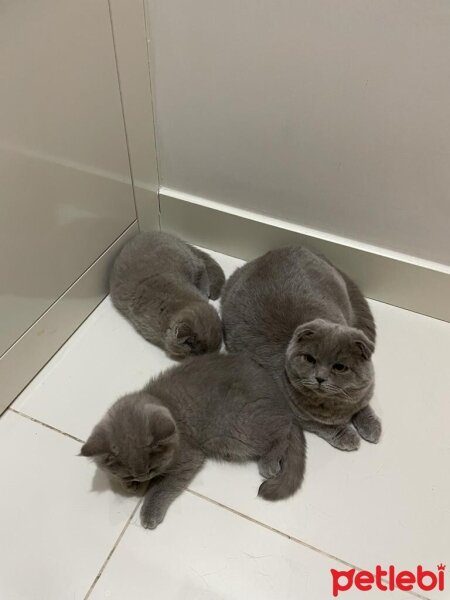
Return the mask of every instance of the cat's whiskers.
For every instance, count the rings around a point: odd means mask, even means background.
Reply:
[[[297,381],[301,383],[304,386],[310,388],[317,388],[317,382],[311,379],[303,378],[297,378]]]
[[[351,399],[351,396],[341,387],[335,384],[330,383],[326,383],[324,384],[323,385],[323,389],[328,390],[334,393],[338,393],[343,395],[347,398]]]

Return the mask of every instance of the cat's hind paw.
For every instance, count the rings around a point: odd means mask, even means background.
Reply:
[[[264,456],[259,459],[258,464],[258,469],[260,474],[263,478],[268,479],[275,477],[279,473],[281,469],[281,458],[272,456]]]

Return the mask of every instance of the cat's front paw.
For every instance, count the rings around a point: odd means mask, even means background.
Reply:
[[[140,518],[142,526],[147,529],[155,529],[164,519],[165,514],[151,506],[144,503],[141,509],[140,514]]]
[[[349,426],[345,426],[343,429],[339,430],[328,440],[330,444],[339,449],[343,451],[354,451],[358,449],[360,445],[360,438],[357,432],[353,427]]]
[[[372,412],[366,416],[361,416],[360,418],[357,414],[353,421],[356,428],[360,436],[365,440],[371,443],[378,443],[381,437],[382,431],[382,427],[381,420]]]

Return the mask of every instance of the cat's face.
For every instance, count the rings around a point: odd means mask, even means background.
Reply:
[[[291,384],[299,391],[321,404],[329,397],[350,404],[359,401],[373,381],[373,367],[370,359],[374,348],[372,342],[358,329],[335,324],[321,319],[316,319],[297,328],[294,333],[289,344],[286,357],[286,370]]]
[[[222,340],[222,322],[217,312],[214,307],[204,302],[198,302],[178,313],[166,334],[166,350],[171,357],[178,360],[183,359],[189,356],[202,354],[215,351],[220,348]]]
[[[178,445],[178,438],[175,422],[166,408],[151,403],[151,396],[143,392],[126,396],[117,401],[94,429],[91,435],[81,450],[81,455],[94,458],[98,466],[120,481],[128,491],[137,491],[141,486],[155,477],[164,473],[171,463]]]

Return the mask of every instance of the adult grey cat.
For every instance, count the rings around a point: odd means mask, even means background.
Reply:
[[[378,443],[381,433],[381,423],[369,405],[374,387],[374,373],[371,358],[376,338],[375,325],[369,306],[356,284],[324,258],[303,247],[289,247],[271,251],[238,269],[227,282],[222,297],[222,313],[226,347],[231,352],[247,351],[275,377],[304,428],[317,434],[341,450],[356,450],[359,446],[361,437],[370,442]]]
[[[278,500],[292,495],[300,486],[304,475],[306,451],[304,435],[273,379],[248,356],[215,354],[191,358],[164,372],[150,382],[142,391],[124,396],[115,403],[96,427],[80,451],[82,455],[95,458],[98,465],[119,479],[128,488],[134,491],[141,483],[150,482],[141,511],[141,521],[145,528],[155,528],[163,519],[170,504],[186,487],[208,458],[237,462],[257,460],[260,473],[265,479],[259,489],[259,495],[268,500]]]
[[[208,302],[208,297],[215,300],[219,297],[225,278],[221,267],[206,253],[169,234],[161,232],[139,233],[123,247],[113,267],[110,279],[110,293],[113,304],[132,324],[145,339],[165,349],[170,356],[177,359],[219,349],[222,339],[222,324],[216,310]]]

